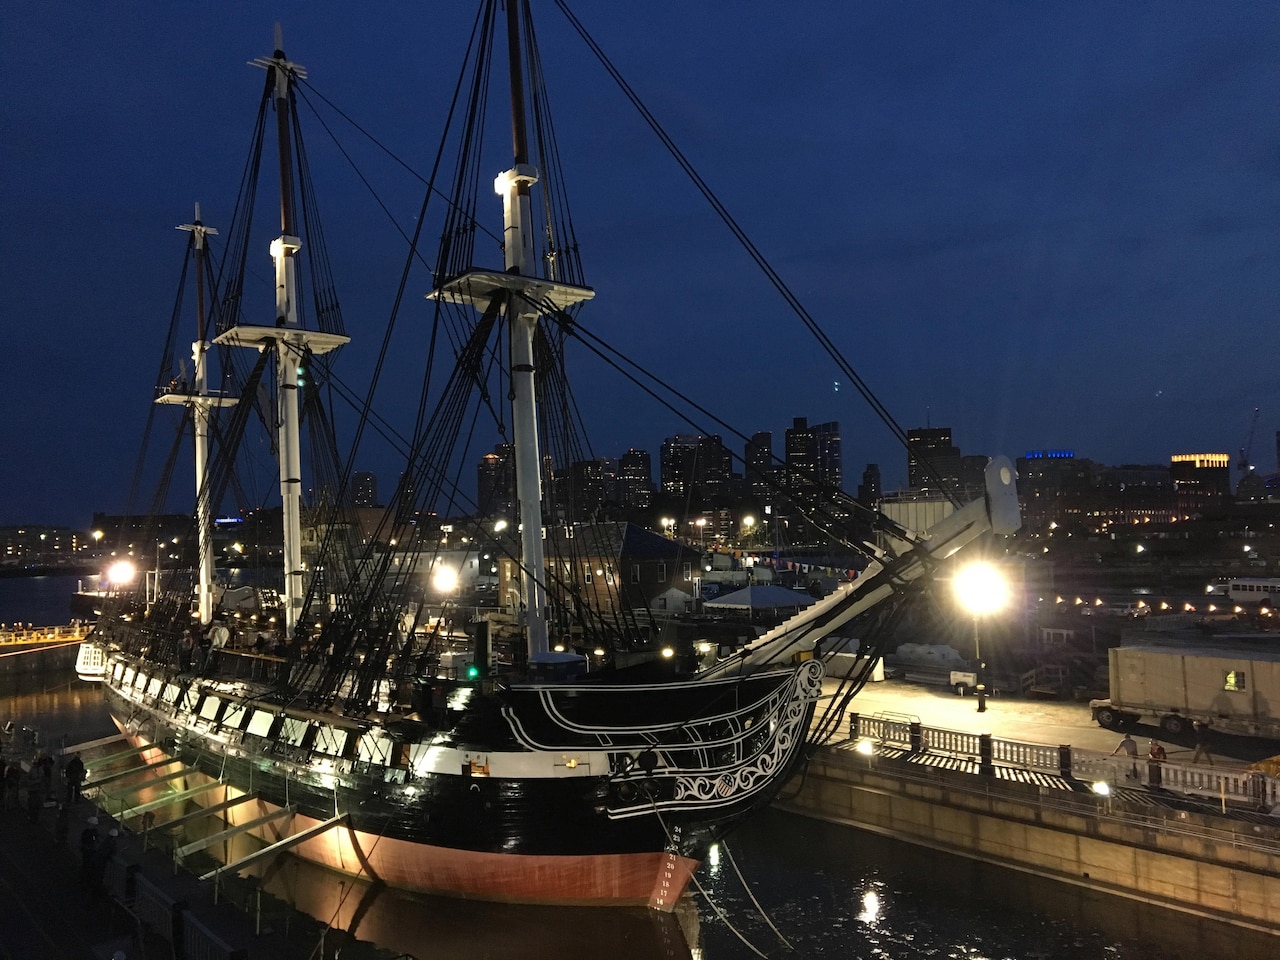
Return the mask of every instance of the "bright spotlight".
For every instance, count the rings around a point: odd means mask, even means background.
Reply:
[[[438,593],[451,593],[458,586],[458,571],[451,567],[442,565],[436,567],[432,574],[432,586]]]
[[[137,571],[135,565],[131,562],[124,559],[111,565],[107,571],[107,579],[112,585],[121,586],[130,583],[135,579]]]

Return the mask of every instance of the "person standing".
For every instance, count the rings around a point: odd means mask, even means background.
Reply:
[[[86,768],[78,753],[73,755],[71,759],[67,764],[64,773],[66,781],[66,802],[78,804],[81,800],[82,786],[86,776]]]
[[[1130,733],[1126,732],[1110,756],[1115,756],[1122,751],[1131,761],[1130,771],[1126,775],[1127,779],[1137,780],[1139,776],[1137,767],[1138,747],[1136,742]]]
[[[1167,761],[1167,753],[1161,744],[1154,739],[1150,741],[1148,759],[1149,786],[1154,789],[1162,787],[1162,764]]]
[[[1199,762],[1202,756],[1210,765],[1214,765],[1210,750],[1210,723],[1196,719],[1193,723],[1193,730],[1195,745],[1195,749],[1192,760],[1193,763]]]

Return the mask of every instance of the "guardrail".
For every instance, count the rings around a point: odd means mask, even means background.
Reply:
[[[1054,789],[1039,783],[1035,788],[1035,802],[1042,808],[1087,815],[1095,819],[1199,840],[1209,844],[1256,851],[1272,856],[1280,855],[1280,839],[1273,838],[1269,832],[1258,834],[1256,824],[1246,820],[1221,819],[1215,822],[1203,819],[1183,820],[1168,808],[1115,805],[1107,798],[1090,791]],[[912,783],[937,785],[942,777],[955,772],[925,765],[898,766],[893,773],[896,778]],[[981,776],[948,779],[946,789],[975,796],[990,796],[999,783],[992,778]],[[835,749],[824,756],[824,762],[849,771],[864,771],[870,759],[860,757],[852,751]]]
[[[996,766],[1056,774],[1067,779],[1118,786],[1154,787],[1174,794],[1219,800],[1224,812],[1228,803],[1269,811],[1280,808],[1280,779],[1255,771],[1134,758],[1111,756],[1060,745],[1056,746],[996,738],[988,734],[975,734],[925,726],[917,719],[894,715],[865,716],[851,712],[849,716],[849,738],[901,748],[913,753],[930,753],[977,761],[980,775],[994,775]]]
[[[0,645],[48,642],[73,641],[83,639],[90,631],[91,625],[77,621],[67,625],[51,626],[35,626],[31,624],[0,624]]]

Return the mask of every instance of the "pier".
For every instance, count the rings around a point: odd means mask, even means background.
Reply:
[[[51,626],[36,626],[29,624],[0,625],[0,678],[52,672],[70,672],[74,666],[79,645],[92,629],[92,625],[78,622],[67,625]]]

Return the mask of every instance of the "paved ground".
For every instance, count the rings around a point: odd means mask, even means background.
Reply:
[[[928,726],[973,733],[988,732],[999,738],[1067,746],[1109,754],[1121,739],[1121,734],[1099,727],[1091,718],[1088,704],[998,696],[988,699],[986,713],[977,713],[975,696],[957,696],[948,688],[909,683],[900,679],[868,684],[852,703],[851,710],[870,717],[880,713],[906,715]],[[1214,761],[1221,765],[1240,766],[1280,753],[1280,742],[1218,734],[1213,738]],[[1154,725],[1137,724],[1131,728],[1144,754],[1147,740],[1155,738],[1165,745],[1171,761],[1189,763],[1194,749],[1190,734],[1171,739]],[[827,680],[827,692],[834,692],[834,681]]]
[[[127,956],[167,956],[165,943],[151,939],[147,953],[134,947],[131,935],[135,925],[129,916],[105,895],[91,891],[81,880],[78,855],[68,845],[77,838],[93,808],[85,802],[71,823],[75,836],[66,843],[57,843],[51,831],[55,811],[42,809],[37,825],[30,823],[25,810],[13,808],[0,812],[0,956],[10,960],[84,960],[89,957],[108,960],[118,948]]]

